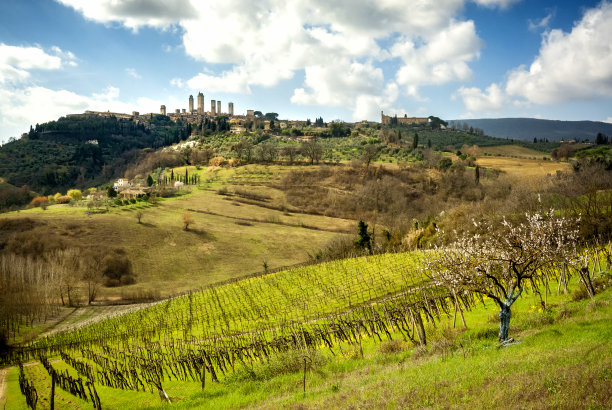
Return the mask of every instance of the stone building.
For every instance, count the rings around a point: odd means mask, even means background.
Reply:
[[[228,105],[228,114],[231,116],[235,115],[234,114],[234,107],[233,102],[229,102]]]
[[[213,98],[213,100],[211,100],[211,109],[210,113],[212,117],[216,116],[216,102]]]
[[[190,95],[189,98],[188,107],[189,113],[195,112],[194,111],[194,100],[193,95]]]
[[[408,117],[405,113],[404,117],[397,117],[397,124],[405,124],[407,125],[412,124],[427,124],[430,120],[426,117]],[[381,124],[391,124],[392,119],[396,117],[385,115],[383,111],[381,111]]]
[[[160,110],[160,114],[165,115],[166,115],[166,107],[165,105],[161,105]]]
[[[222,111],[221,105],[221,101],[219,101],[221,100],[217,101],[217,115],[221,115]]]

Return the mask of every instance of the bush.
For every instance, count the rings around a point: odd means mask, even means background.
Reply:
[[[68,190],[67,195],[68,196],[72,197],[73,199],[77,201],[82,199],[82,194],[81,190],[77,189],[70,189],[72,190]]]
[[[115,249],[105,256],[102,263],[103,265],[102,273],[106,280],[105,284],[110,287],[123,285],[135,283],[135,278],[132,271],[132,266],[131,262],[125,254],[124,249]]]
[[[226,159],[223,157],[215,157],[209,160],[209,166],[216,166],[220,167],[226,165]]]
[[[56,197],[56,203],[59,204],[66,204],[70,203],[73,199],[73,197],[66,195],[62,196]]]
[[[30,203],[31,208],[32,207],[42,207],[40,208],[45,209],[48,204],[48,198],[44,196],[35,196]]]
[[[132,204],[136,204],[137,200],[134,198],[132,198],[128,201]]]
[[[123,205],[123,201],[122,200],[117,198],[112,202],[117,206],[121,206]]]
[[[124,201],[123,199],[123,205],[130,205],[130,201],[129,199],[125,199]]]

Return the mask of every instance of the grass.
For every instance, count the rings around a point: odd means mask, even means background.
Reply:
[[[541,177],[549,174],[554,175],[558,171],[568,171],[572,169],[570,163],[544,160],[525,159],[521,158],[497,157],[479,157],[476,162],[480,167],[493,168],[505,172],[511,176],[528,177]]]

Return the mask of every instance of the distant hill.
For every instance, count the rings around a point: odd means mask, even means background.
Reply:
[[[548,120],[529,118],[501,118],[497,119],[478,119],[450,120],[449,123],[461,124],[466,123],[471,127],[483,129],[486,135],[502,138],[507,138],[519,140],[531,141],[534,137],[539,139],[544,138],[552,141],[574,139],[582,140],[586,138],[590,140],[594,140],[596,135],[600,132],[608,136],[612,136],[612,124],[603,122],[591,121],[570,121]]]

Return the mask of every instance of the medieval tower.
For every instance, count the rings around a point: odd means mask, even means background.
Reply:
[[[188,111],[189,113],[193,113],[194,111],[194,100],[193,95],[190,95],[189,97],[188,108],[189,106]]]
[[[161,105],[160,110],[160,114],[162,115],[166,115],[166,107],[165,105]]]
[[[233,102],[229,102],[228,105],[228,114],[231,116],[235,115],[234,114],[234,109]]]
[[[216,116],[216,102],[215,100],[211,100],[211,111],[210,109],[211,116]]]
[[[220,115],[221,115],[222,111],[221,105],[221,101],[219,101],[221,100],[217,101],[217,114]]]
[[[204,97],[203,93],[199,92],[197,97],[198,107],[198,112],[199,114],[203,114],[204,112]]]

